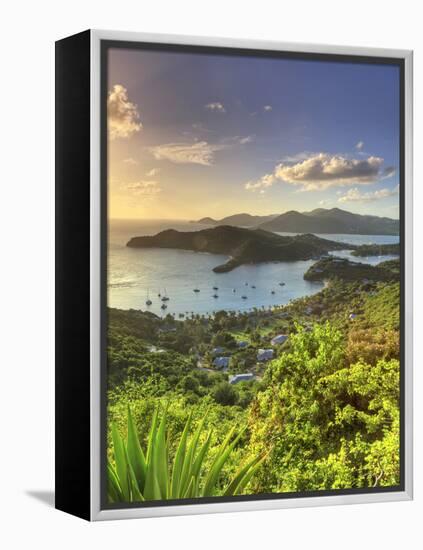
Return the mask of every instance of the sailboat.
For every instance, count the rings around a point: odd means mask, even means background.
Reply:
[[[164,296],[160,299],[164,302],[168,301],[171,299],[167,296],[167,292],[165,288]]]
[[[151,306],[152,304],[152,302],[149,297],[149,292],[147,289],[147,297],[146,304],[147,306]]]

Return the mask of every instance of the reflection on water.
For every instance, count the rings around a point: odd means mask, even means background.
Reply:
[[[211,269],[227,260],[226,256],[167,249],[135,249],[124,246],[131,237],[139,235],[151,235],[168,228],[184,231],[203,230],[205,226],[178,221],[148,221],[141,222],[127,221],[123,222],[111,221],[109,231],[108,278],[108,306],[122,309],[146,309],[158,315],[170,313],[178,315],[190,312],[205,314],[221,309],[237,311],[288,303],[292,299],[318,292],[324,285],[319,282],[308,282],[303,279],[303,273],[313,264],[313,260],[305,261],[269,263],[241,266],[228,273],[216,274]],[[398,242],[398,237],[391,236],[324,235],[318,235],[326,238],[356,244],[376,243],[381,244]],[[363,258],[350,257],[349,251],[335,253],[357,261],[375,264],[395,256]],[[148,308],[145,303],[149,299],[153,303]],[[165,310],[161,308],[163,302],[168,306]],[[162,297],[168,297],[168,301],[162,301]]]

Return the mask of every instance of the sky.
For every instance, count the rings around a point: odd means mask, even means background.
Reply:
[[[399,218],[399,70],[397,66],[272,58],[200,54],[132,49],[110,49],[108,60],[108,164],[109,214],[110,218],[153,219],[197,219],[208,215],[217,219],[240,212],[262,215],[282,213],[290,210],[307,211],[317,208],[341,208],[352,212]]]

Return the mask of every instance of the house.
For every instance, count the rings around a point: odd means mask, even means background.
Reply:
[[[311,315],[313,312],[313,308],[309,306],[305,308],[304,313],[307,315]]]
[[[263,362],[266,361],[273,359],[274,355],[274,350],[272,349],[259,349],[257,355],[257,361]]]
[[[244,373],[242,374],[237,374],[229,377],[229,383],[231,384],[235,384],[244,381],[253,381],[255,378],[254,374],[250,373]]]
[[[212,354],[215,355],[219,355],[223,353],[224,352],[224,348],[219,346],[214,348],[213,347]]]
[[[358,315],[354,313],[350,313],[349,315],[349,319],[352,320],[354,320],[357,316]]]
[[[288,338],[288,336],[283,334],[280,334],[271,339],[271,345],[273,346],[283,344]]]
[[[226,370],[228,369],[230,361],[230,358],[228,357],[217,357],[213,360],[213,364],[216,368]]]
[[[248,347],[249,343],[250,342],[244,341],[238,341],[237,343],[237,347],[242,349]]]

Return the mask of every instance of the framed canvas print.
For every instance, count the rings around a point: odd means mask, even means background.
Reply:
[[[56,507],[62,510],[92,520],[412,499],[412,246],[411,223],[412,169],[412,53],[405,51],[150,35],[104,31],[87,31],[56,42]]]

